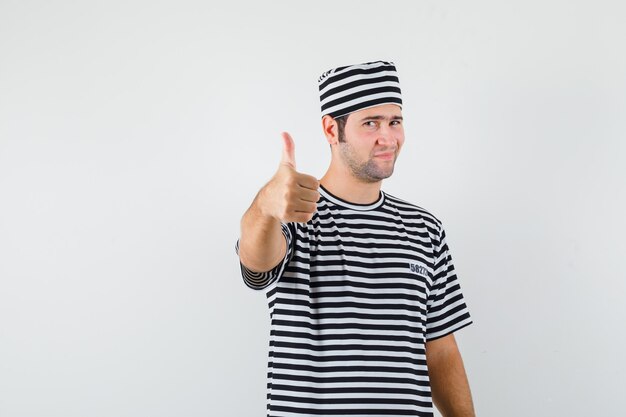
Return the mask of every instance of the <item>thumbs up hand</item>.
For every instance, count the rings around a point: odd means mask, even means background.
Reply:
[[[293,140],[287,131],[282,133],[283,147],[283,151],[281,160],[281,164],[291,166],[294,170],[296,169],[295,154],[295,145]]]
[[[295,145],[293,140],[287,132],[282,132],[283,148],[282,156],[278,170],[272,178],[261,190],[259,194],[259,202],[262,212],[267,215],[286,222],[298,222],[305,223],[311,220],[317,209],[317,205],[320,195],[318,191],[319,182],[315,177],[296,172]]]

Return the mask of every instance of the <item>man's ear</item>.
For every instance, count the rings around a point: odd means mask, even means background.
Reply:
[[[326,137],[329,144],[333,145],[338,142],[338,126],[336,121],[332,117],[328,115],[324,115],[322,119],[322,126],[324,134]]]

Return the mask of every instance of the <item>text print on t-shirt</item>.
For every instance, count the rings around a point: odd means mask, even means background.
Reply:
[[[428,276],[428,272],[427,268],[421,265],[410,263],[409,262],[409,266],[411,270],[411,271],[425,278],[429,277]]]

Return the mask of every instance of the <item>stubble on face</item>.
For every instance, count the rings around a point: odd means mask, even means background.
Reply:
[[[355,177],[360,180],[367,183],[373,183],[378,182],[391,176],[393,172],[397,154],[394,155],[393,161],[388,161],[379,163],[373,155],[370,155],[366,161],[360,161],[357,154],[348,141],[338,143],[340,153],[344,161]]]

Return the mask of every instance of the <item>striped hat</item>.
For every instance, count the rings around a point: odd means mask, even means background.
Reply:
[[[318,79],[322,116],[329,115],[334,118],[346,115],[359,110],[384,104],[396,104],[402,107],[401,93],[397,71],[393,62],[377,61],[340,67],[326,71]]]

